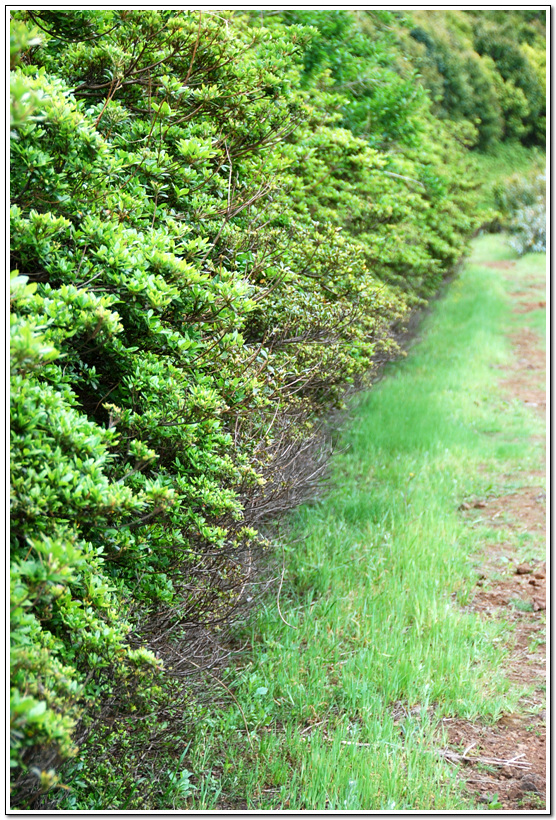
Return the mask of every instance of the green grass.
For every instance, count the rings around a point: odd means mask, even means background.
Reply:
[[[354,423],[344,436],[345,452],[334,459],[333,488],[320,502],[301,508],[285,522],[280,537],[284,545],[286,574],[280,601],[281,616],[274,598],[268,598],[245,632],[253,649],[242,667],[229,669],[224,678],[238,702],[208,712],[210,720],[199,723],[186,768],[193,772],[196,791],[186,805],[191,809],[239,808],[315,810],[459,809],[472,807],[463,795],[455,771],[435,752],[443,746],[442,716],[495,721],[504,710],[516,710],[519,692],[509,686],[501,671],[508,624],[482,618],[465,608],[474,580],[484,529],[467,525],[456,509],[465,498],[508,492],[509,478],[535,465],[538,455],[527,438],[540,432],[538,419],[519,403],[504,401],[495,383],[501,373],[492,366],[506,362],[509,352],[504,332],[513,321],[507,294],[509,286],[499,272],[481,265],[481,260],[512,257],[501,237],[487,236],[475,242],[473,258],[424,326],[420,341],[407,359],[390,367],[386,379],[357,401]],[[528,259],[518,262],[526,272]]]

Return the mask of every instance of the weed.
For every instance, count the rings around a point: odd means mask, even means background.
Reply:
[[[482,762],[478,762],[474,764],[477,771],[492,774],[496,773],[497,771],[496,767],[488,764],[480,763]]]
[[[545,801],[542,796],[534,792],[524,792],[523,798],[519,801],[518,805],[520,808],[545,809]]]
[[[503,805],[500,801],[497,792],[491,796],[489,803],[487,805],[487,810],[498,810],[503,809]]]
[[[530,641],[528,647],[528,653],[534,653],[539,647],[544,645],[546,641],[546,635],[544,634],[534,635],[530,637]]]
[[[517,610],[523,612],[533,612],[533,606],[531,602],[523,600],[519,598],[512,598],[509,602],[512,607]]]

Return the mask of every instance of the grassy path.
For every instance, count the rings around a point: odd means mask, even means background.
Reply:
[[[499,236],[477,240],[473,257],[425,322],[420,339],[406,359],[390,367],[386,378],[358,402],[353,427],[344,435],[345,452],[335,458],[333,488],[321,501],[296,511],[284,528],[285,574],[279,609],[270,599],[247,631],[253,647],[250,660],[223,678],[237,700],[205,714],[187,756],[188,809],[410,810],[471,809],[476,806],[453,765],[446,758],[449,720],[457,719],[494,724],[502,715],[518,711],[525,686],[510,681],[504,671],[511,621],[502,617],[488,618],[470,606],[482,549],[488,528],[476,526],[458,509],[470,499],[503,496],[527,482],[527,471],[538,467],[541,442],[532,447],[532,438],[542,436],[542,421],[524,402],[508,400],[498,383],[502,370],[511,366],[510,332],[525,317],[512,313],[511,290],[516,287],[492,263],[512,257]],[[542,271],[541,254],[520,262],[517,274],[527,278],[527,263]],[[540,318],[531,312],[528,319],[539,330]]]

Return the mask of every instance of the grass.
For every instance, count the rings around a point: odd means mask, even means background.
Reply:
[[[301,508],[284,523],[279,538],[284,545],[285,573],[279,612],[275,598],[267,599],[244,632],[252,648],[243,665],[228,670],[224,679],[237,701],[209,709],[198,727],[187,761],[195,792],[182,806],[191,809],[387,810],[472,808],[452,768],[436,753],[442,746],[442,716],[492,721],[516,707],[520,693],[510,687],[502,672],[506,623],[483,619],[466,607],[476,575],[477,552],[484,532],[465,523],[457,509],[463,499],[508,491],[506,475],[534,467],[537,456],[528,439],[540,429],[536,417],[519,403],[503,401],[495,382],[500,373],[492,367],[508,360],[505,332],[512,320],[504,278],[480,261],[514,256],[499,237],[486,236],[476,241],[472,258],[424,326],[421,338],[406,359],[390,367],[386,379],[356,402],[354,423],[344,436],[344,452],[333,460],[333,489],[317,503]],[[526,271],[530,258],[518,263]]]

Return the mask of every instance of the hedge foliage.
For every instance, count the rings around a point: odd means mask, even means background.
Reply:
[[[405,43],[424,84],[430,92],[438,115],[456,120],[465,119],[476,127],[478,145],[484,149],[498,140],[520,140],[528,145],[544,145],[546,138],[546,11],[506,10],[482,11],[419,11],[410,13],[414,24]]]
[[[236,13],[163,10],[14,11],[12,15],[11,139],[11,503],[12,761],[15,805],[32,805],[38,792],[55,784],[59,762],[76,754],[76,727],[88,727],[102,702],[129,702],[138,691],[144,700],[187,669],[191,633],[227,623],[242,599],[259,541],[256,522],[284,507],[305,479],[303,453],[319,415],[341,404],[347,385],[359,382],[378,360],[396,349],[391,333],[413,306],[431,296],[463,251],[475,224],[472,164],[466,148],[468,124],[440,121],[391,34],[399,16],[389,12]]]

